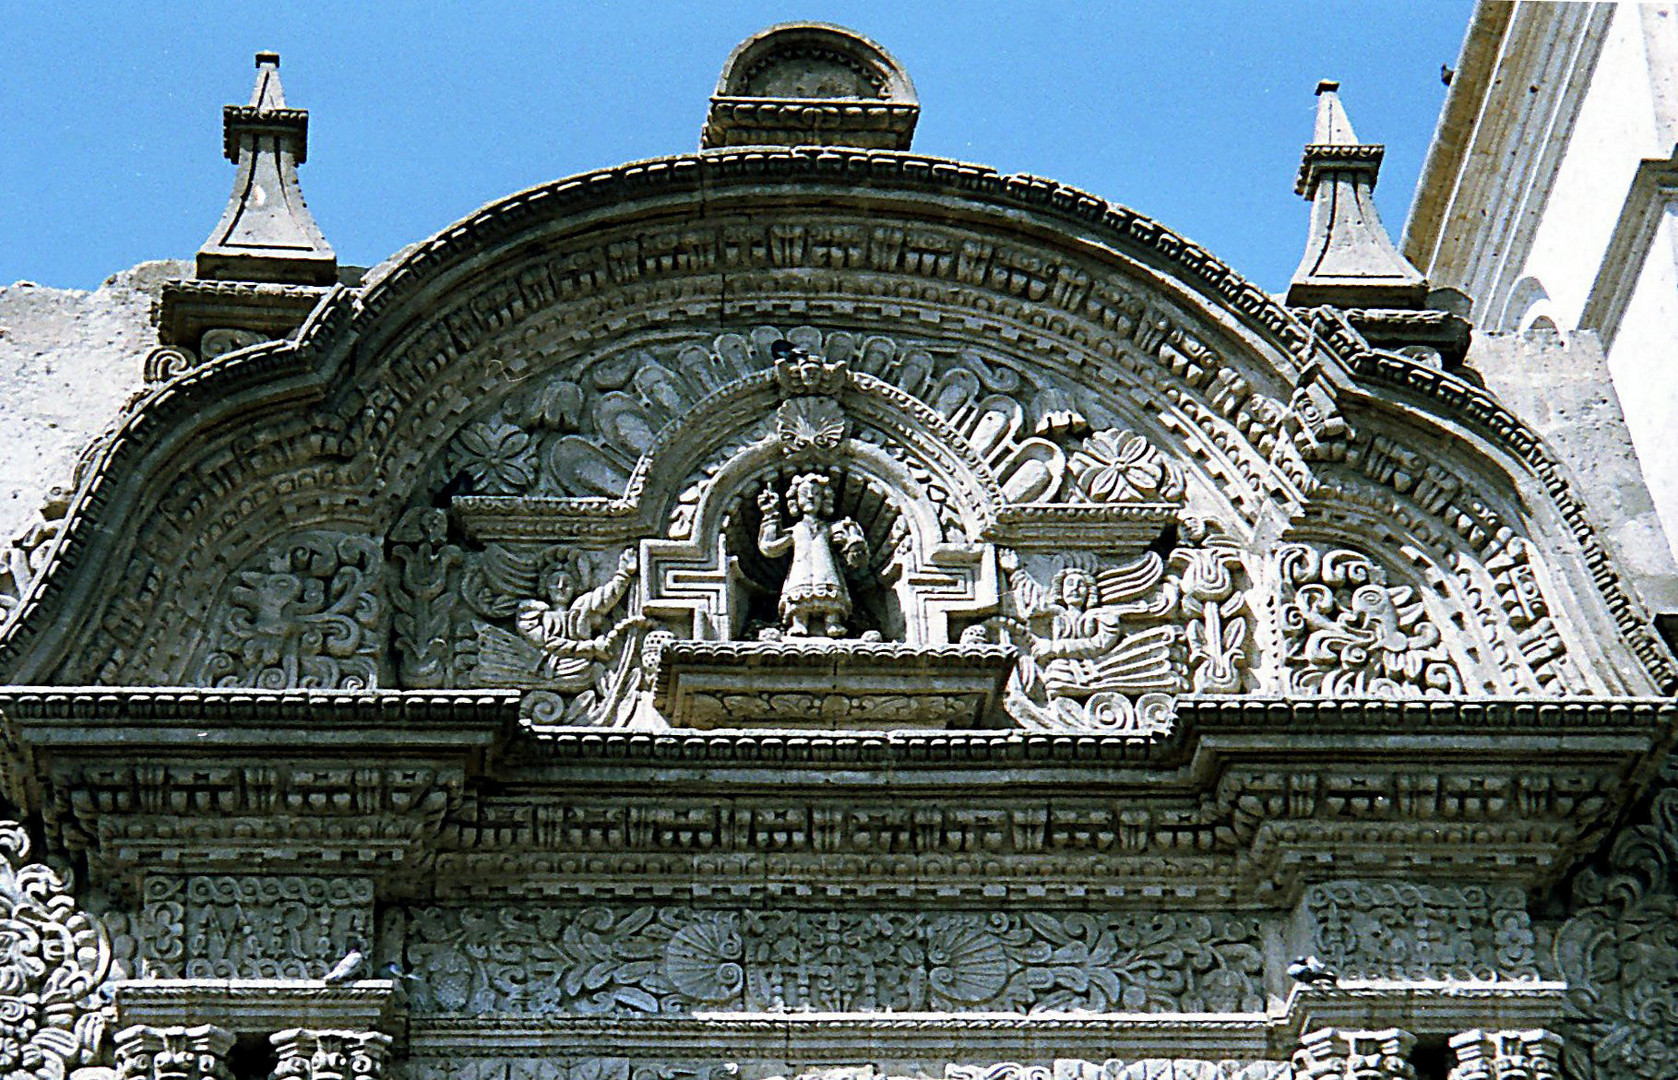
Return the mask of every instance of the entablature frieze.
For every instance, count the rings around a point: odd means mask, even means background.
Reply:
[[[977,731],[653,732],[517,728],[517,692],[319,694],[95,689],[13,690],[0,700],[9,745],[30,765],[34,798],[57,842],[122,878],[165,867],[172,873],[305,873],[324,856],[400,895],[729,895],[824,896],[848,902],[898,894],[967,899],[1014,896],[1077,904],[1085,897],[1277,904],[1312,880],[1420,873],[1533,886],[1557,880],[1621,812],[1670,743],[1678,705],[1655,699],[1433,702],[1180,699],[1176,726],[1155,737]]]

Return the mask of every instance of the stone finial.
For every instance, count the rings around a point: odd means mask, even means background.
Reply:
[[[255,56],[257,75],[249,105],[224,108],[224,153],[238,166],[232,195],[222,218],[197,256],[197,274],[200,278],[312,285],[332,284],[337,274],[337,259],[306,206],[295,169],[306,160],[308,111],[286,107],[277,53],[259,52]]]
[[[1327,79],[1317,85],[1318,104],[1313,142],[1305,147],[1295,190],[1313,204],[1305,254],[1290,284],[1286,302],[1291,306],[1333,305],[1348,308],[1421,308],[1429,291],[1424,277],[1398,252],[1379,218],[1372,196],[1385,146],[1359,142],[1338,96],[1339,83]]]
[[[752,36],[735,49],[726,61],[701,136],[701,149],[748,145],[828,145],[876,149],[909,150],[920,109],[914,88],[905,69],[879,45],[849,30],[825,23],[798,22],[777,25]]]

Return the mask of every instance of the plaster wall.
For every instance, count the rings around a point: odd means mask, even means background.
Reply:
[[[1674,338],[1678,331],[1678,206],[1668,204],[1607,358],[1608,368],[1624,408],[1625,416],[1651,496],[1670,537],[1678,532],[1678,408],[1678,358],[1674,354]]]
[[[126,400],[141,388],[144,356],[157,344],[149,310],[164,280],[191,275],[190,263],[154,260],[113,275],[96,291],[49,288],[24,281],[0,288],[0,545],[28,529],[52,487],[69,486],[77,459],[90,442],[116,420]]]
[[[1542,285],[1543,294],[1516,288],[1499,324],[1506,329],[1525,329],[1534,319],[1547,314],[1557,329],[1576,327],[1637,167],[1645,157],[1665,157],[1672,147],[1659,145],[1644,26],[1636,5],[1621,4],[1609,24],[1608,35],[1534,235],[1532,246],[1521,273]],[[1524,303],[1526,310],[1513,309]]]

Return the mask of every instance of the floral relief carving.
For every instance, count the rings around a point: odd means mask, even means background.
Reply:
[[[1288,544],[1279,551],[1280,627],[1286,646],[1289,692],[1314,695],[1406,697],[1462,692],[1462,680],[1445,647],[1441,633],[1428,617],[1424,602],[1411,586],[1387,584],[1385,570],[1364,554],[1346,549],[1323,550],[1306,544]]]
[[[407,960],[420,979],[413,1008],[431,1014],[667,1014],[701,1010],[792,1010],[1209,1011],[1262,1009],[1262,954],[1257,925],[1234,915],[1185,913],[1119,914],[699,911],[678,907],[576,908],[510,907],[422,908],[408,918]]]
[[[78,1066],[92,1063],[107,1024],[106,1005],[99,993],[111,969],[111,945],[99,921],[77,907],[65,880],[45,865],[29,863],[30,840],[18,822],[0,821],[0,1080],[62,1080]]]
[[[568,1059],[552,1056],[485,1056],[456,1055],[448,1057],[428,1056],[410,1058],[404,1065],[403,1075],[411,1080],[733,1080],[741,1071],[737,1063],[719,1060],[681,1060],[616,1057],[589,1057]]]
[[[1579,1080],[1664,1080],[1678,1071],[1678,767],[1669,759],[1657,780],[1645,818],[1622,829],[1609,848],[1605,866],[1582,870],[1572,885],[1572,914],[1555,933],[1553,948],[1557,968],[1570,987],[1563,1059],[1569,1074]]]
[[[1150,1058],[1128,1061],[1114,1059],[1098,1062],[1058,1058],[1049,1065],[1029,1065],[1009,1061],[988,1065],[945,1065],[944,1080],[1293,1080],[1294,1074],[1288,1063],[1275,1061],[1212,1060],[1179,1058]]]
[[[1179,501],[1185,492],[1181,470],[1145,438],[1127,430],[1114,428],[1096,432],[1084,440],[1081,447],[1071,455],[1070,466],[1079,501],[1102,503]]]
[[[326,531],[310,531],[285,537],[272,544],[260,557],[235,574],[225,609],[213,619],[213,646],[199,669],[200,684],[263,688],[371,689],[378,686],[385,612],[382,596],[383,557],[380,545],[369,537]]]

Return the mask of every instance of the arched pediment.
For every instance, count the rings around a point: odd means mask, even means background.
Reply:
[[[1021,659],[985,722],[1136,724],[1147,695],[1294,692],[1278,606],[1287,546],[1341,541],[1301,526],[1351,502],[1414,516],[1433,572],[1458,578],[1431,594],[1430,622],[1448,637],[1476,603],[1487,662],[1458,683],[1465,692],[1647,692],[1672,685],[1672,667],[1539,441],[1485,394],[1445,373],[1372,349],[1327,309],[1308,326],[1206,253],[1138,214],[1050,182],[904,154],[754,149],[646,162],[536,188],[486,208],[324,300],[295,340],[247,348],[183,373],[141,403],[87,461],[62,539],[5,631],[0,658],[12,680],[129,683],[242,681],[430,686],[512,683],[544,695],[550,720],[651,723],[657,640],[749,640],[774,588],[705,545],[731,534],[738,549],[763,522],[743,493],[770,490],[788,517],[800,475],[825,471],[851,515],[892,507],[912,541],[903,557],[874,562],[881,642],[858,642],[854,654],[938,650],[949,670],[1011,648]],[[1623,685],[1600,688],[1549,681],[1495,657],[1545,619],[1560,643],[1622,655]],[[780,466],[776,413],[797,399],[836,401],[851,445],[809,465]],[[771,351],[785,337],[808,363],[845,368],[843,392],[789,394]],[[647,577],[665,554],[678,563],[712,624],[679,623]],[[1418,565],[1399,540],[1375,540],[1352,516],[1345,543],[1396,580]],[[558,610],[597,589],[594,612]],[[1435,693],[1428,681],[1369,692]],[[557,574],[575,596],[542,599]],[[911,633],[916,604],[942,604]],[[1542,614],[1515,611],[1536,589]]]

